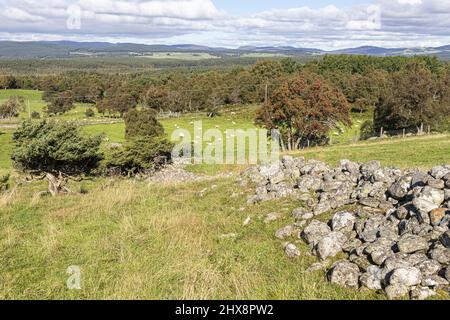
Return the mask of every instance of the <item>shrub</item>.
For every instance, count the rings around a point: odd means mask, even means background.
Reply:
[[[8,190],[10,186],[9,182],[10,176],[10,174],[8,173],[4,174],[0,174],[0,192]]]
[[[126,113],[124,118],[126,127],[125,135],[126,139],[131,139],[135,137],[151,137],[160,136],[164,134],[164,130],[162,126],[156,118],[156,112],[150,109],[140,110],[133,109]]]
[[[165,164],[171,161],[171,156],[173,145],[165,137],[163,128],[156,118],[156,113],[152,110],[138,110],[132,109],[125,115],[126,133],[127,142],[123,146],[113,149],[108,156],[105,164],[108,171],[129,175],[129,176],[141,173],[153,172],[161,168]]]
[[[36,123],[28,121],[23,122],[21,127],[14,133],[13,138],[15,145],[12,156],[15,166],[25,171],[73,174],[83,174],[88,173],[97,166],[102,157],[99,150],[102,139],[100,136],[92,137],[86,137],[81,134],[77,125],[73,123],[63,122],[56,122],[44,120]]]
[[[85,112],[85,115],[87,118],[91,118],[95,116],[95,113],[93,109],[92,108],[88,108]]]
[[[77,125],[73,123],[61,122],[56,122],[44,120],[39,122],[33,122],[29,121],[23,122],[21,127],[14,133],[13,138],[15,145],[11,158],[15,167],[23,171],[35,174],[46,174],[49,181],[49,191],[54,195],[69,190],[64,187],[65,176],[82,175],[89,174],[96,168],[103,157],[99,150],[100,145],[102,140],[102,136],[90,137],[86,137],[81,134]]]
[[[33,111],[31,114],[31,118],[34,119],[40,119],[41,117],[40,113],[36,111]]]
[[[108,155],[105,163],[108,170],[131,176],[140,173],[146,173],[158,170],[167,163],[171,161],[171,153],[173,148],[173,144],[163,137],[159,136],[154,137],[138,137],[126,142],[123,148],[115,149]]]
[[[24,101],[23,97],[10,97],[7,101],[0,105],[0,118],[10,118],[17,117],[19,116],[19,112],[24,110]]]
[[[361,125],[360,132],[360,139],[363,140],[367,140],[375,136],[376,135],[373,122],[372,120],[367,120]]]

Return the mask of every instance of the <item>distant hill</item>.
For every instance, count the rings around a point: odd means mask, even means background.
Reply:
[[[245,46],[234,49],[215,47],[202,46],[190,44],[168,45],[151,45],[128,43],[88,42],[54,41],[18,42],[10,41],[0,41],[0,58],[5,59],[27,59],[66,58],[84,56],[143,56],[155,53],[167,52],[208,53],[212,55],[221,57],[230,56],[237,56],[249,54],[256,54],[296,56],[306,57],[327,54],[347,54],[381,56],[391,56],[434,55],[446,59],[450,59],[450,45],[433,48],[387,48],[368,46],[331,51],[327,51],[311,48],[298,48],[290,46],[283,46],[279,47],[269,46],[261,47],[249,46]]]

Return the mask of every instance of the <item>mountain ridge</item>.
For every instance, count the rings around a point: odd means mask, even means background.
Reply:
[[[313,48],[305,48],[290,46],[244,46],[234,49],[219,47],[213,47],[191,44],[183,44],[169,45],[157,44],[153,45],[130,43],[88,42],[64,41],[26,41],[22,42],[14,41],[0,41],[0,58],[4,59],[49,58],[68,58],[76,56],[137,56],[161,52],[165,52],[208,53],[220,56],[232,55],[233,56],[239,56],[247,54],[268,54],[292,56],[311,56],[329,54],[340,54],[382,56],[434,55],[446,59],[450,58],[450,45],[437,47],[415,48],[386,48],[374,46],[363,46],[329,51]]]

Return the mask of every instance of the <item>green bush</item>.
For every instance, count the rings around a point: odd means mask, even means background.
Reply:
[[[367,120],[361,125],[360,132],[360,139],[363,140],[367,140],[375,136],[376,135],[375,132],[374,125],[372,120]]]
[[[112,173],[131,176],[142,173],[150,173],[158,170],[167,163],[171,161],[171,157],[173,146],[165,137],[164,130],[162,126],[156,118],[156,112],[147,109],[143,110],[132,109],[125,115],[126,137],[127,142],[122,146],[112,149],[106,158],[104,164],[108,173]]]
[[[85,115],[87,118],[91,118],[95,116],[95,113],[93,109],[92,108],[88,108],[85,112]]]
[[[34,119],[40,119],[41,117],[40,113],[36,111],[33,111],[31,114],[31,118]]]
[[[127,142],[120,148],[112,150],[110,154],[108,154],[105,161],[105,165],[108,171],[131,176],[136,174],[153,172],[160,169],[163,166],[171,161],[171,153],[174,145],[162,136],[157,136],[155,137],[138,137]]]
[[[140,110],[133,109],[126,113],[124,118],[126,127],[125,135],[126,139],[131,139],[135,137],[154,137],[163,135],[164,131],[163,127],[156,118],[156,112],[150,109]]]
[[[10,97],[8,100],[0,105],[0,117],[1,119],[6,118],[11,118],[18,117],[20,112],[24,110],[24,101],[23,97]]]
[[[13,139],[15,146],[12,155],[12,159],[15,167],[21,170],[29,172],[38,173],[66,174],[70,175],[87,174],[97,167],[100,161],[103,157],[99,150],[102,139],[102,136],[91,137],[87,137],[81,134],[77,125],[69,122],[56,122],[44,120],[39,122],[24,121],[21,126],[14,134]]]
[[[8,173],[4,174],[0,174],[0,192],[8,190],[10,186],[9,182],[10,176],[10,174]]]

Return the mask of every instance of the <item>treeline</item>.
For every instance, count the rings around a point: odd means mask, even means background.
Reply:
[[[374,110],[374,120],[364,125],[364,136],[370,136],[379,131],[412,130],[419,131],[428,126],[433,130],[444,130],[450,101],[450,66],[434,57],[422,56],[409,58],[405,57],[385,57],[381,58],[365,56],[331,55],[305,63],[289,58],[259,61],[249,67],[239,66],[227,69],[191,70],[167,70],[159,74],[144,72],[129,74],[70,72],[58,75],[20,76],[5,75],[0,77],[0,87],[36,89],[44,91],[44,99],[48,102],[47,113],[51,115],[65,112],[73,107],[73,102],[94,103],[99,112],[105,115],[122,117],[129,111],[139,107],[159,112],[163,111],[184,112],[201,111],[213,116],[218,114],[223,106],[241,104],[266,104],[266,110],[298,108],[295,104],[284,105],[276,96],[291,99],[295,97],[311,111],[324,109],[325,102],[313,95],[306,101],[306,92],[310,92],[313,84],[320,86],[331,98],[331,107],[336,100],[342,105],[341,94],[349,108],[359,112]],[[324,130],[331,129],[332,125],[322,126],[321,132],[316,134],[312,128],[307,140],[324,141]],[[339,121],[346,123],[348,118],[345,114],[341,119],[333,119],[334,126]],[[317,127],[323,120],[316,118]],[[299,77],[303,77],[306,82],[299,82]],[[304,128],[298,128],[302,133]]]
[[[171,58],[167,59],[160,58],[154,59],[143,57],[86,57],[59,59],[22,59],[12,60],[0,59],[0,74],[11,74],[23,76],[44,75],[56,75],[63,74],[74,71],[91,72],[103,74],[132,74],[138,72],[150,72],[154,74],[164,73],[167,69],[178,70],[204,70],[213,68],[216,69],[230,69],[236,66],[250,66],[256,62],[258,58],[244,57],[223,56],[219,59],[184,60]],[[308,61],[300,56],[297,60],[302,61]]]

